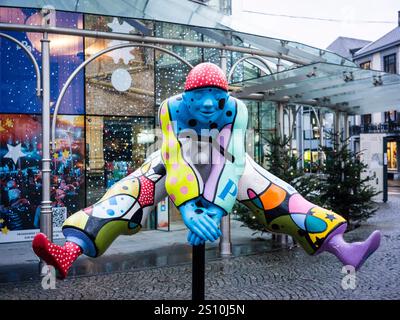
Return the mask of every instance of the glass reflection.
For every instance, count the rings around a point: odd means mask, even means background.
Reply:
[[[153,129],[154,127],[154,118],[132,117],[97,116],[88,116],[86,122],[86,131],[87,151],[86,155],[87,167],[87,204],[91,205],[100,199],[109,187],[122,178],[139,168],[144,161],[146,156],[146,150],[154,141]]]
[[[86,90],[86,113],[94,115],[115,115],[138,116],[154,116],[154,49],[139,47],[128,47],[109,52],[99,57],[86,66],[85,70]],[[152,32],[152,22],[140,22],[129,19],[87,15],[85,19],[85,28],[100,31],[109,31],[134,34],[140,34],[138,28]],[[86,38],[85,44],[86,48],[85,53],[87,58],[103,49],[128,42],[124,41]]]

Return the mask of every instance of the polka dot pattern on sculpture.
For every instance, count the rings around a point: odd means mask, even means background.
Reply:
[[[208,87],[217,87],[222,89],[228,92],[228,84],[225,76],[222,70],[216,65],[212,63],[200,63],[190,71],[186,79],[185,87],[185,91],[187,91],[199,88]]]
[[[188,187],[186,186],[182,186],[180,189],[181,193],[183,194],[187,194],[188,191]]]
[[[34,239],[34,250],[36,254],[46,262],[46,264],[51,265],[60,273],[61,278],[65,278],[69,270],[73,263],[82,253],[81,249],[76,243],[66,241],[63,247],[57,245],[48,240],[46,236],[42,234],[38,234],[36,237],[36,242]]]
[[[143,176],[139,177],[140,183],[140,195],[138,201],[141,206],[142,207],[146,206],[151,205],[154,203],[154,191],[155,185],[154,187],[154,182],[147,178]]]

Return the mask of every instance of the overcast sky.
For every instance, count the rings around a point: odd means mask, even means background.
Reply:
[[[368,40],[376,40],[397,26],[397,18],[400,7],[400,0],[326,0],[232,0],[233,17],[236,22],[234,28],[246,32],[295,41],[321,48],[325,48],[339,36],[343,36]],[[340,21],[328,21],[283,17],[274,15],[282,15],[299,16],[321,19],[342,20]],[[245,11],[253,11],[270,14],[266,15],[251,13]],[[391,23],[371,23],[374,21],[383,21]],[[361,21],[368,21],[367,24]]]

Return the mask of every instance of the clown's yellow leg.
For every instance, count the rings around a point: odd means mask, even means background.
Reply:
[[[104,253],[113,241],[120,235],[131,235],[137,233],[141,228],[149,213],[161,199],[166,196],[164,184],[165,172],[165,168],[161,161],[160,153],[156,152],[136,171],[113,185],[106,193],[99,202],[72,215],[64,222],[62,229],[67,242],[72,242],[78,245],[86,255],[93,257],[97,257]]]
[[[348,264],[358,268],[372,252],[378,248],[380,241],[380,234],[377,230],[365,242],[350,244],[344,241],[342,236],[347,226],[346,220],[341,216],[329,210],[320,207],[311,203],[305,199],[292,187],[257,164],[247,154],[245,170],[239,184],[238,200],[250,208],[257,219],[271,232],[288,234],[294,238],[304,249],[308,254],[316,254],[325,251],[335,254],[344,264]]]

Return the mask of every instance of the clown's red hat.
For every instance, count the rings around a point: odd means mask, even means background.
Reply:
[[[216,87],[228,91],[228,85],[227,80],[223,71],[216,65],[212,63],[201,63],[194,67],[189,73],[187,77],[184,90],[187,91],[200,88],[207,87]]]

